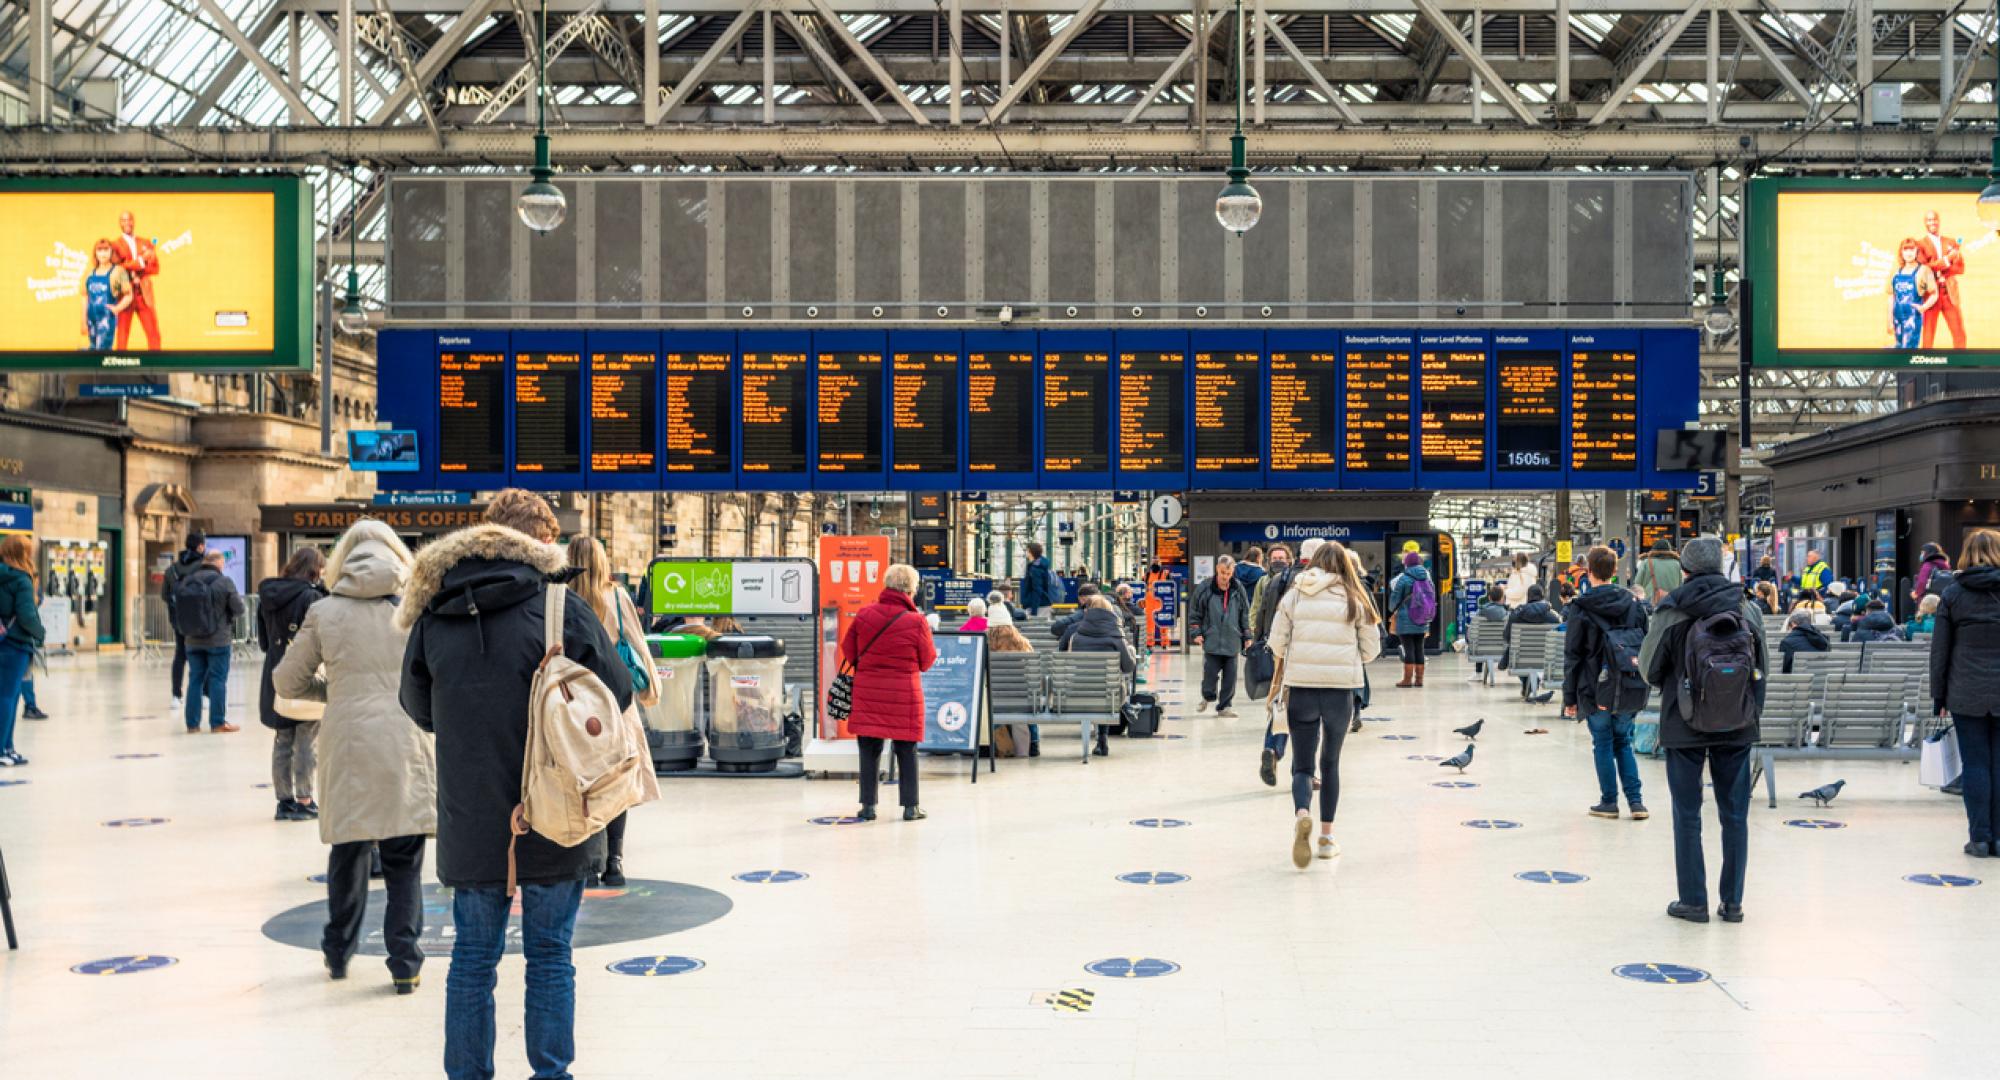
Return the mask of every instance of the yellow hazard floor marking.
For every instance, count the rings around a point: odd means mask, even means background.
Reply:
[[[1056,1011],[1062,1012],[1083,1013],[1090,1011],[1094,1003],[1094,992],[1089,989],[1064,989],[1045,998],[1043,1002]]]

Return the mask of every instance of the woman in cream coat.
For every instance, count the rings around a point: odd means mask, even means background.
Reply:
[[[1320,795],[1318,858],[1332,859],[1341,852],[1331,832],[1339,797],[1339,755],[1354,712],[1357,692],[1365,685],[1365,664],[1380,654],[1380,617],[1344,546],[1328,541],[1315,552],[1306,570],[1296,575],[1274,615],[1269,644],[1277,661],[1273,684],[1282,687],[1290,736],[1296,748],[1292,761],[1292,786],[1295,811],[1292,854],[1295,865],[1303,869],[1311,861],[1311,802],[1315,764],[1321,780]]]
[[[413,560],[409,550],[387,525],[365,518],[351,527],[334,548],[323,574],[331,595],[313,605],[272,679],[279,695],[327,702],[317,742],[321,840],[331,845],[327,874],[329,917],[321,944],[330,977],[342,980],[361,936],[369,882],[370,849],[379,846],[388,890],[383,929],[395,991],[405,994],[415,991],[424,957],[417,942],[423,929],[422,874],[426,838],[437,831],[434,740],[405,714],[398,699],[407,632],[393,618]]]

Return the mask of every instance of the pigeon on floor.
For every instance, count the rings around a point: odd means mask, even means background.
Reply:
[[[1483,726],[1486,721],[1482,718],[1464,727],[1454,729],[1454,733],[1475,741]]]
[[[1846,781],[1842,779],[1801,793],[1797,798],[1804,799],[1809,798],[1814,799],[1817,807],[1825,807],[1838,796]]]
[[[1461,775],[1473,759],[1475,748],[1471,743],[1462,753],[1438,763],[1440,767],[1455,767]]]

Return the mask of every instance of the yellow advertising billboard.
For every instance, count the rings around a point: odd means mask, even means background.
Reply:
[[[1838,357],[1850,363],[1937,365],[1972,362],[1975,354],[2000,350],[2000,236],[1980,221],[1975,210],[1977,182],[1888,186],[1862,182],[1839,186],[1822,181],[1811,186],[1783,187],[1751,205],[1769,218],[1755,223],[1751,256],[1757,315],[1766,316],[1775,340],[1753,341],[1762,356],[1775,347],[1777,363],[1827,363]]]
[[[310,355],[310,307],[300,299],[298,208],[304,181],[293,178],[208,178],[206,182],[157,180],[0,183],[0,351],[0,367],[296,366],[301,347]],[[304,341],[298,331],[300,314],[306,318]]]

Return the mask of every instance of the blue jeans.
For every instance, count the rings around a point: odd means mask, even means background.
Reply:
[[[535,1080],[572,1080],[568,1067],[574,1059],[575,972],[571,962],[571,940],[583,892],[582,880],[560,884],[521,886],[523,951],[526,963],[525,1036],[527,1057]],[[511,901],[501,888],[455,888],[453,906],[455,937],[446,983],[444,1064],[447,1080],[491,1080],[494,1076],[495,1019],[493,994],[500,959],[504,953]]]
[[[1616,804],[1616,789],[1622,785],[1628,803],[1634,806],[1642,805],[1641,785],[1633,744],[1635,714],[1598,710],[1587,718],[1600,788],[1600,803]]]
[[[0,641],[0,752],[14,751],[14,732],[20,710],[20,700],[24,682],[33,656],[32,651],[11,641]]]
[[[185,700],[185,722],[188,729],[197,731],[201,725],[202,699],[205,695],[209,704],[209,723],[212,730],[226,722],[226,692],[231,656],[229,646],[211,648],[187,648],[190,688]]]
[[[1991,844],[1995,839],[1996,811],[2000,811],[2000,789],[1995,782],[1996,765],[2000,765],[2000,719],[1993,716],[1955,716],[1952,720],[1958,736],[1963,770],[1960,779],[1961,792],[1967,815],[1970,841]],[[0,740],[0,749],[12,745]]]

